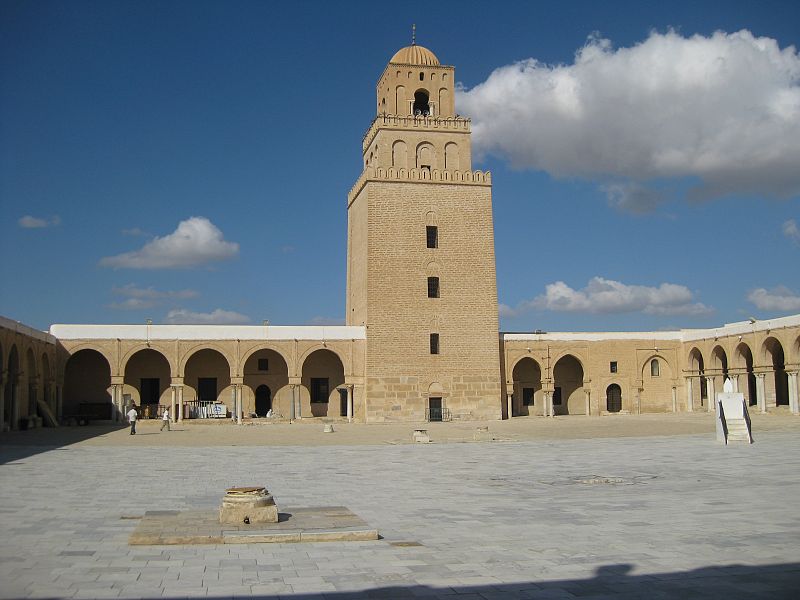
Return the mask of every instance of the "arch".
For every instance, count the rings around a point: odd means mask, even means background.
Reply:
[[[431,261],[426,264],[426,276],[431,277],[438,277],[440,272],[440,266],[436,261]]]
[[[438,219],[437,214],[434,210],[429,210],[426,214],[426,226],[438,226]]]
[[[19,379],[20,373],[19,354],[16,344],[12,344],[8,354],[7,371],[5,383],[4,398],[4,419],[3,428],[15,429],[18,427],[19,413]]]
[[[171,367],[168,359],[163,353],[156,349],[144,347],[129,354],[124,362],[123,373],[125,387],[122,393],[130,395],[134,404],[140,407],[139,413],[142,418],[157,418],[159,414],[159,405],[166,405],[171,403],[170,391],[171,377]]]
[[[407,147],[405,141],[401,140],[396,140],[392,146],[392,166],[398,168],[407,168],[408,166]]]
[[[620,385],[613,383],[606,388],[606,411],[610,413],[619,413],[622,409],[622,391]]]
[[[26,351],[25,371],[26,381],[27,402],[25,408],[25,414],[20,416],[32,416],[37,414],[38,384],[38,374],[36,357],[32,347],[28,347]]]
[[[259,416],[265,416],[267,411],[270,407],[282,415],[288,415],[290,411],[291,395],[291,389],[289,385],[289,368],[287,359],[278,349],[270,346],[257,346],[246,354],[243,358],[243,382],[245,386],[243,397],[243,410],[247,413],[254,412]],[[267,410],[263,409],[265,399],[259,397],[259,389],[263,386],[269,390],[269,400]]]
[[[640,374],[642,385],[639,395],[639,412],[671,412],[673,408],[672,394],[673,380],[673,368],[667,357],[660,353],[654,351],[643,361],[640,367]]]
[[[690,350],[688,359],[689,369],[693,375],[699,376],[699,385],[692,385],[693,397],[688,400],[692,402],[692,407],[700,406],[704,406],[707,398],[707,384],[705,376],[705,363],[702,353],[696,346]]]
[[[459,152],[458,145],[454,142],[450,142],[445,145],[445,169],[454,170],[458,170],[460,166],[459,163]]]
[[[771,405],[780,406],[789,404],[788,395],[788,376],[785,369],[785,356],[783,346],[777,338],[771,336],[764,340],[762,347],[762,352],[766,365],[772,367],[772,377],[765,377],[765,390],[767,405]]]
[[[110,392],[112,369],[107,359],[100,351],[90,348],[85,348],[71,354],[64,367],[63,405],[63,412],[67,415],[87,415],[102,419],[111,419],[113,415],[112,410],[112,397]]]
[[[111,370],[111,375],[115,375],[120,374],[115,372],[115,366],[117,363],[114,356],[110,355],[103,347],[90,342],[84,342],[86,343],[81,343],[75,346],[70,347],[68,351],[71,356],[84,350],[93,350],[103,357]]]
[[[225,359],[231,369],[232,374],[232,362],[226,353],[226,349],[217,344],[205,342],[196,345],[186,350],[178,363],[178,374],[185,376],[186,366],[193,355],[202,350],[213,350],[222,355]]]
[[[339,406],[336,401],[338,397],[337,387],[344,383],[344,364],[338,353],[327,348],[319,348],[305,355],[302,365],[301,386],[302,414],[318,417],[324,416],[335,417],[339,415]]]
[[[440,88],[438,96],[439,96],[439,100],[438,104],[439,108],[439,113],[440,115],[447,112],[450,104],[450,91],[446,88]],[[444,76],[443,79],[444,82]]]
[[[416,149],[416,169],[423,169],[428,171],[434,167],[435,163],[435,151],[433,145],[429,142],[421,142]]]
[[[229,394],[225,394],[231,383],[231,366],[223,352],[215,348],[209,347],[201,347],[190,354],[186,360],[184,371],[184,384],[190,388],[184,391],[184,399],[191,402],[195,402],[197,409],[203,402],[223,402],[232,413],[234,411],[233,401]],[[189,416],[193,416],[191,410]]]
[[[754,364],[752,352],[748,344],[744,342],[740,342],[737,346],[734,352],[734,364],[737,370],[745,374],[746,382],[738,382],[739,391],[745,394],[749,406],[753,406],[757,404],[756,382],[754,371]]]
[[[262,384],[255,389],[254,412],[260,417],[265,417],[272,408],[272,395],[269,386]]]
[[[513,383],[512,402],[512,416],[517,415],[525,416],[537,414],[544,415],[544,406],[542,388],[541,366],[536,360],[529,356],[523,356],[514,363],[511,373],[511,379]]]
[[[716,374],[722,374],[723,380],[728,374],[728,360],[726,351],[720,345],[716,345],[712,350],[711,355],[711,367]]]
[[[583,388],[584,371],[581,361],[575,356],[571,354],[565,354],[554,363],[553,374],[555,391],[553,398],[553,409],[555,415],[586,414],[586,397]]]
[[[397,85],[395,92],[395,113],[399,115],[405,114],[405,108],[407,105],[405,91],[405,87],[402,85]]]
[[[412,112],[414,116],[429,116],[431,111],[429,101],[429,92],[426,90],[421,88],[414,92],[414,100]]]

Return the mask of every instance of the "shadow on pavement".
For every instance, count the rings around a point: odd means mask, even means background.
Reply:
[[[118,431],[129,427],[126,423],[109,425],[63,426],[56,428],[45,428],[23,431],[13,431],[0,434],[0,465],[40,453],[81,442],[86,440]]]

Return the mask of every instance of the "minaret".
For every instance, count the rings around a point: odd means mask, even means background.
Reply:
[[[392,56],[377,83],[377,115],[364,136],[362,148],[364,170],[348,196],[347,325],[367,325],[365,405],[367,421],[397,420],[414,421],[446,419],[495,419],[501,416],[498,316],[491,199],[491,175],[471,170],[470,119],[454,114],[454,67],[442,65],[432,51],[413,43]]]

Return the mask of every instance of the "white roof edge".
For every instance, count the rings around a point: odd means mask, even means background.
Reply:
[[[362,326],[279,326],[269,325],[263,326],[208,325],[114,325],[63,324],[52,324],[49,333],[59,339],[69,340],[80,339],[172,340],[178,339],[193,340],[348,340],[366,339],[366,328]]]
[[[39,340],[54,344],[57,339],[47,332],[39,330],[2,316],[0,316],[0,327],[2,327]]]
[[[721,337],[790,327],[800,326],[800,314],[777,318],[729,323],[716,328],[692,329],[682,329],[677,331],[647,332],[562,332],[532,333],[501,333],[501,338],[505,341],[591,341],[614,340],[661,340],[694,341],[709,338]]]

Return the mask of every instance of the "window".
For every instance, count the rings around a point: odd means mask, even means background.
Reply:
[[[439,333],[430,333],[430,354],[439,354]]]
[[[611,413],[620,412],[622,408],[621,389],[619,385],[615,384],[611,384],[607,389],[607,411]]]
[[[419,77],[420,81],[424,81],[424,73],[422,72],[420,72]]]
[[[429,400],[429,405],[428,420],[431,422],[439,422],[443,421],[443,414],[442,397],[430,397]]]
[[[427,277],[428,293],[428,298],[440,298],[439,281],[439,277]]]
[[[560,387],[555,387],[553,395],[553,405],[556,406],[561,406],[562,402],[562,388]]]
[[[264,358],[260,359],[258,359],[257,364],[258,371],[268,371],[268,359]]]
[[[430,114],[429,96],[427,91],[423,90],[418,90],[414,95],[413,114],[417,116],[429,116]]]
[[[657,359],[653,359],[650,364],[650,369],[652,378],[653,377],[659,377],[660,373],[660,367],[659,362]]]
[[[310,382],[311,392],[311,403],[327,403],[329,400],[329,382],[328,378],[311,378]]]
[[[433,249],[438,248],[438,226],[426,226],[427,248]]]
[[[618,365],[617,361],[611,361],[610,364],[610,373],[617,373],[618,371]]]
[[[522,397],[524,406],[530,406],[534,405],[534,388],[523,388],[523,392]]]

